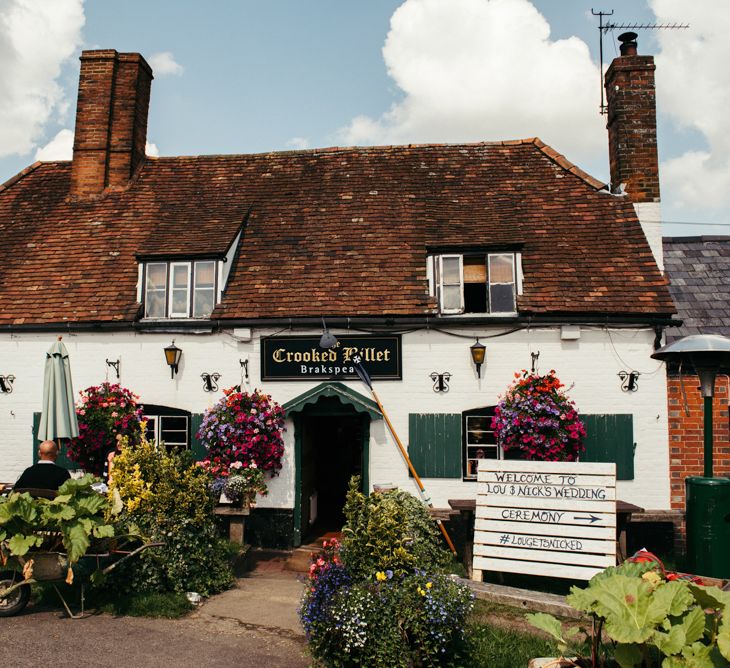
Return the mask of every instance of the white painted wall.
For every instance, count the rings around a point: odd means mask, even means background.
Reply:
[[[647,202],[645,203],[634,203],[634,208],[648,242],[660,271],[664,272],[662,237],[661,208],[660,202]]]
[[[530,366],[530,352],[540,352],[539,370],[555,369],[563,382],[574,385],[569,393],[582,413],[633,413],[636,440],[635,481],[619,482],[618,497],[650,509],[669,509],[669,474],[665,372],[662,366],[651,358],[653,330],[619,329],[582,328],[578,341],[560,341],[560,328],[526,330],[491,339],[486,336],[506,331],[497,327],[489,329],[464,328],[462,334],[478,333],[488,349],[480,381],[470,360],[469,347],[474,340],[426,330],[403,335],[403,381],[375,381],[375,388],[404,444],[408,439],[408,414],[418,412],[454,412],[494,404],[512,381],[514,373]],[[202,372],[221,372],[220,388],[226,388],[241,382],[239,359],[249,358],[249,381],[242,386],[262,388],[282,404],[322,381],[260,382],[260,338],[276,330],[254,330],[250,341],[238,341],[229,331],[211,335],[174,335],[176,343],[183,351],[179,372],[172,381],[162,350],[174,338],[169,334],[111,333],[64,334],[63,340],[69,351],[75,391],[106,380],[115,381],[114,370],[106,368],[105,359],[121,359],[121,384],[139,394],[143,401],[202,412],[223,395],[203,392]],[[32,460],[32,413],[40,410],[45,352],[56,338],[53,334],[0,334],[0,373],[16,375],[13,394],[0,394],[0,481],[13,481]],[[415,486],[382,419],[371,423],[370,484],[391,482],[415,492]],[[269,496],[259,501],[259,507],[291,508],[294,504],[294,434],[290,419],[285,437],[286,451],[280,476],[271,482]],[[458,480],[425,480],[436,507],[447,507],[447,499],[476,497],[475,483]],[[641,371],[638,392],[622,393],[617,372],[632,369]],[[434,393],[430,373],[451,372],[450,390],[446,395]],[[346,383],[368,397],[370,391],[357,380]]]

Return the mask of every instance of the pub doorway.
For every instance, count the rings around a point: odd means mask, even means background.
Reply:
[[[340,530],[344,522],[343,508],[350,479],[354,475],[360,476],[363,484],[367,484],[367,443],[369,439],[369,416],[355,411],[352,406],[345,405],[335,398],[323,397],[302,412],[297,425],[301,445],[299,494],[300,498],[300,525],[302,541],[306,542]]]

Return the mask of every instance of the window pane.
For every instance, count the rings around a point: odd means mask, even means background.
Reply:
[[[146,273],[147,277],[147,289],[165,289],[166,285],[167,265],[163,264],[148,264]]]
[[[465,257],[463,261],[464,279],[464,283],[477,283],[486,284],[486,275],[487,277],[485,257],[481,256],[482,257]]]
[[[513,258],[512,254],[505,254],[501,255],[489,255],[489,277],[490,283],[514,283],[513,264]]]
[[[495,313],[515,312],[515,305],[514,288],[513,284],[498,284],[496,285],[490,285],[490,312]]]
[[[174,265],[172,268],[172,284],[173,288],[187,288],[188,284],[188,279],[189,267],[186,265]]]
[[[458,257],[444,257],[442,260],[442,270],[443,274],[442,279],[443,284],[460,284],[461,282],[460,262]]]
[[[461,289],[459,285],[453,285],[451,286],[445,285],[442,292],[443,304],[441,305],[442,309],[461,309]]]
[[[209,317],[214,307],[214,290],[211,288],[207,288],[203,289],[196,289],[194,297],[194,317]]]
[[[165,291],[159,291],[157,292],[148,292],[146,297],[145,310],[145,317],[152,318],[165,318]]]
[[[214,287],[215,281],[215,262],[197,262],[195,265],[195,287],[198,288],[208,287],[210,288]]]
[[[182,314],[187,315],[188,311],[188,293],[186,289],[181,290],[175,289],[172,294],[172,306],[171,310],[172,314],[178,315]]]
[[[144,416],[146,423],[145,437],[146,437],[148,441],[152,442],[156,441],[156,431],[155,429],[156,421],[154,417]]]

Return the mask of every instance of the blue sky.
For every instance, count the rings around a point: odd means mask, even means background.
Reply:
[[[111,48],[141,52],[155,67],[148,139],[160,155],[237,153],[349,144],[494,140],[538,135],[598,178],[608,179],[605,120],[598,115],[599,92],[597,19],[590,12],[600,6],[581,0],[348,0],[194,1],[0,0],[0,52],[0,131],[0,183],[36,159],[66,156],[73,129],[79,54],[82,48]],[[665,221],[730,223],[730,169],[724,137],[730,134],[724,96],[730,96],[730,76],[723,71],[730,47],[725,46],[730,9],[712,0],[615,0],[601,9],[614,9],[616,22],[686,21],[693,25],[688,31],[640,32],[639,52],[656,54],[663,211]],[[665,225],[666,234],[730,234],[730,226]],[[615,32],[603,42],[606,63],[616,55]]]

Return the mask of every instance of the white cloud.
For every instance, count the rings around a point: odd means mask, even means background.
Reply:
[[[73,150],[74,132],[68,129],[62,129],[50,142],[36,150],[35,157],[35,161],[47,161],[72,160]]]
[[[668,115],[679,127],[699,131],[707,145],[701,150],[694,149],[663,162],[661,166],[663,197],[695,220],[718,211],[730,204],[730,73],[727,66],[730,61],[730,12],[726,6],[713,0],[694,0],[690,4],[683,0],[649,0],[659,22],[686,21],[691,27],[686,30],[656,31],[661,48],[656,57],[657,100],[660,112]]]
[[[406,0],[393,14],[383,53],[389,74],[403,93],[403,98],[379,118],[359,116],[341,131],[342,139],[349,144],[477,141],[521,138],[537,135],[573,160],[586,160],[606,151],[605,121],[597,112],[598,67],[591,60],[587,45],[576,37],[551,41],[549,23],[528,0]]]
[[[73,156],[73,152],[74,132],[68,129],[62,129],[50,142],[36,150],[35,157],[35,161],[48,161],[71,160]],[[156,144],[147,141],[145,149],[146,155],[153,157],[159,157],[159,150]]]
[[[147,59],[153,71],[154,75],[172,75],[181,76],[184,71],[184,67],[177,63],[172,52],[167,51],[153,54]]]
[[[55,111],[61,113],[67,104],[62,90],[56,81],[63,65],[76,51],[81,42],[81,30],[85,22],[83,0],[55,0],[47,2],[38,2],[34,0],[0,0],[0,157],[30,152],[43,133],[44,125]]]
[[[310,143],[308,139],[303,137],[293,137],[286,142],[286,146],[294,150],[302,150],[310,148]]]

